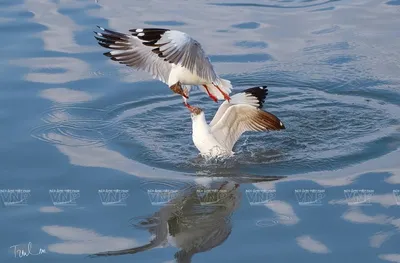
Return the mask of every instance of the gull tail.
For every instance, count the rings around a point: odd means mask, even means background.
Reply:
[[[231,99],[230,103],[233,104],[245,104],[253,106],[261,109],[262,108],[265,101],[267,94],[268,96],[268,91],[267,86],[258,86],[260,87],[255,87],[247,89],[240,93],[238,93],[232,96]]]
[[[222,92],[223,92],[227,95],[229,95],[230,94],[232,90],[232,86],[230,81],[225,79],[219,78],[211,84],[207,84],[206,86],[209,92],[215,97],[219,100],[224,100],[225,98]],[[208,93],[206,89],[203,86],[199,85],[200,89],[207,93]]]

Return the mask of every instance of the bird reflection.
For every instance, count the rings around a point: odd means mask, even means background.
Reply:
[[[129,254],[133,254],[159,247],[173,246],[180,249],[174,256],[177,262],[183,263],[190,262],[193,256],[197,253],[208,251],[222,244],[229,236],[232,230],[231,217],[240,204],[241,195],[238,182],[228,180],[211,184],[207,187],[199,185],[192,185],[180,191],[178,196],[162,207],[150,217],[136,218],[131,219],[134,227],[147,230],[154,238],[147,244],[137,247],[123,250],[102,252],[92,255],[92,257],[101,256],[112,256]],[[277,180],[281,177],[267,177],[263,181]]]

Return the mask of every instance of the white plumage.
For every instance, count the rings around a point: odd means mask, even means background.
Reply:
[[[231,93],[232,86],[229,80],[222,79],[216,73],[209,59],[206,55],[200,44],[186,33],[175,30],[153,28],[131,29],[129,34],[120,33],[100,27],[101,32],[95,32],[95,37],[100,45],[113,50],[103,54],[120,63],[149,73],[155,78],[165,83],[176,93],[180,94],[184,99],[185,104],[190,107],[187,103],[191,85],[197,85],[215,101],[224,99],[230,100],[229,94]]]
[[[233,95],[230,102],[226,101],[221,105],[211,122],[207,124],[203,110],[197,107],[192,107],[191,111],[192,125],[192,138],[195,145],[202,155],[214,157],[223,156],[228,156],[233,155],[232,149],[235,144],[242,134],[247,131],[255,131],[278,130],[285,129],[284,124],[274,115],[261,109],[265,100],[268,90],[265,86],[246,89],[244,92]]]

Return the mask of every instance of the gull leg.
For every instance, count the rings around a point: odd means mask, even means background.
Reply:
[[[216,102],[218,102],[218,101],[217,97],[216,97],[210,93],[207,86],[205,85],[202,86],[206,89],[206,91],[207,93],[210,98]]]
[[[223,92],[219,87],[219,86],[213,83],[213,84],[219,91],[224,97],[225,100],[229,100],[227,101],[229,102],[231,98],[230,97],[227,93]]]
[[[192,106],[188,104],[187,100],[188,99],[182,96],[183,98],[183,102],[186,107],[190,110],[192,110]]]
[[[184,105],[190,110],[192,110],[192,106],[186,102],[184,102]]]

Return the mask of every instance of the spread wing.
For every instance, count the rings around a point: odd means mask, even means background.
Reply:
[[[198,42],[185,33],[180,31],[163,29],[146,28],[148,29],[131,29],[130,32],[147,46],[152,47],[152,51],[157,54],[160,59],[186,68],[193,73],[202,78],[210,82],[210,83],[217,79],[217,76],[209,59],[206,55],[199,42]]]
[[[281,121],[273,114],[262,110],[250,105],[242,104],[237,105],[233,105],[228,108],[218,122],[211,127],[211,131],[219,143],[221,143],[227,149],[232,149],[234,145],[242,134],[247,131],[255,131],[278,130],[285,129],[285,127]]]
[[[129,34],[120,33],[100,27],[101,32],[95,32],[95,37],[100,45],[114,50],[103,54],[114,60],[136,69],[145,71],[167,84],[169,75],[173,65],[179,65],[186,68],[193,73],[211,83],[218,78],[209,59],[206,55],[199,42],[198,42],[185,33],[180,31],[166,29],[154,28],[131,29]]]
[[[265,101],[266,96],[268,95],[268,91],[267,86],[261,86],[259,87],[255,87],[247,89],[240,93],[235,94],[231,97],[231,101],[229,102],[225,100],[220,106],[217,111],[209,125],[211,127],[215,125],[221,118],[229,107],[233,105],[241,104],[245,104],[253,106],[258,108],[262,108]]]
[[[112,51],[103,54],[113,60],[131,67],[140,70],[150,73],[154,77],[165,83],[168,82],[169,75],[172,67],[170,63],[160,58],[156,52],[154,52],[153,48],[146,45],[146,43],[139,39],[137,36],[120,33],[99,27],[102,32],[95,32],[95,37],[100,45],[106,48],[112,49]]]

